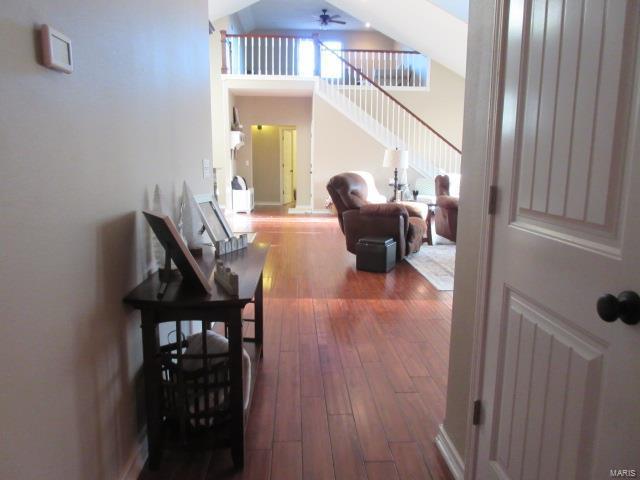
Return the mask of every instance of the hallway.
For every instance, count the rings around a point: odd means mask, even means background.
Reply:
[[[355,270],[355,257],[347,252],[335,217],[286,215],[283,207],[260,208],[252,216],[236,215],[234,221],[237,231],[258,231],[256,241],[269,242],[271,247],[265,271],[265,345],[261,376],[258,380],[247,432],[247,461],[243,473],[233,473],[229,451],[217,451],[212,454],[166,452],[161,470],[155,473],[143,472],[143,479],[334,479],[365,479],[374,480],[450,478],[433,441],[444,414],[451,312],[451,292],[438,292],[404,261],[387,275],[360,272]]]

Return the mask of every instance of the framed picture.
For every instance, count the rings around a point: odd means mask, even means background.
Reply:
[[[187,246],[179,233],[177,228],[173,221],[169,216],[159,213],[144,210],[143,213],[154,233],[165,250],[169,255],[181,273],[184,281],[195,287],[207,293],[211,292],[211,285],[207,278],[197,264],[195,259],[189,251]]]
[[[218,203],[213,194],[206,194],[202,195],[194,195],[199,208],[201,217],[206,231],[213,242],[231,238],[234,234]]]

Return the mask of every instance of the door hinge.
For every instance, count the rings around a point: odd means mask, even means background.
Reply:
[[[497,205],[498,189],[496,185],[491,185],[490,188],[489,192],[488,213],[493,216],[496,212]]]
[[[475,400],[473,406],[473,415],[472,424],[475,426],[480,424],[482,407],[481,400]]]

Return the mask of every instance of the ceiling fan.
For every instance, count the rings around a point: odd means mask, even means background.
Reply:
[[[322,14],[319,15],[319,21],[321,26],[327,26],[331,23],[346,25],[346,22],[341,20],[336,20],[340,18],[340,15],[331,15],[327,14],[327,9],[322,9]]]

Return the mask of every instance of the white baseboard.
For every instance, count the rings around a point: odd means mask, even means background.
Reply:
[[[121,480],[137,480],[144,468],[148,455],[148,447],[146,434],[138,439],[138,443],[134,448],[128,461],[125,467],[123,475],[121,476]]]
[[[279,202],[270,202],[256,201],[253,203],[257,206],[280,206],[283,205]]]
[[[315,209],[310,206],[297,206],[294,208],[290,208],[288,211],[289,214],[320,214],[324,215],[333,213],[327,209]]]
[[[444,459],[454,479],[459,480],[464,480],[464,462],[460,454],[455,447],[442,424],[440,424],[438,430],[435,440],[436,445],[440,453]]]

